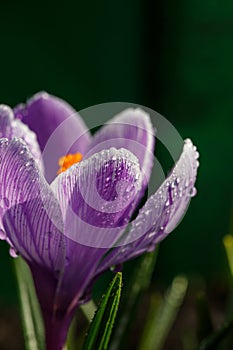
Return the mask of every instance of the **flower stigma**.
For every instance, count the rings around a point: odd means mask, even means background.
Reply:
[[[74,164],[77,163],[78,163],[82,160],[83,156],[81,153],[77,153],[73,154],[67,154],[66,156],[60,157],[58,161],[58,165],[60,166],[59,171],[58,169],[57,174],[59,174],[65,171]]]

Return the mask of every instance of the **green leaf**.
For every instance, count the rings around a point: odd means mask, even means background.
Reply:
[[[44,327],[39,304],[37,298],[35,290],[34,285],[30,271],[26,263],[20,257],[14,260],[15,271],[17,279],[19,292],[21,315],[23,324],[23,328],[25,341],[25,349],[30,350],[45,350]]]
[[[91,322],[92,319],[95,313],[97,307],[96,306],[93,300],[90,300],[90,301],[80,306],[80,308],[82,311],[84,315],[89,322]]]
[[[165,342],[167,336],[173,324],[186,293],[188,283],[186,278],[182,276],[175,277],[169,290],[168,291],[164,302],[158,307],[159,303],[157,298],[152,299],[146,324],[143,333],[139,347],[139,350],[161,350]]]
[[[130,278],[124,285],[124,292],[121,304],[117,318],[117,327],[114,331],[111,341],[110,350],[114,350],[127,348],[127,336],[130,331],[132,325],[135,318],[136,311],[141,299],[141,297],[150,284],[151,279],[156,261],[158,253],[158,246],[155,251],[151,253],[148,253],[141,257],[136,261],[134,261],[134,267],[131,274]]]
[[[121,294],[122,284],[122,273],[117,273],[112,281],[109,286],[106,293],[103,297],[93,319],[83,346],[83,350],[106,350],[108,345],[114,323],[119,304]]]
[[[230,233],[223,238],[223,242],[225,249],[228,262],[232,277],[233,275],[233,237]]]
[[[67,338],[66,349],[62,349],[64,350],[68,350],[81,349],[86,333],[86,329],[83,327],[79,328],[79,322],[78,313],[76,313],[75,317],[74,317],[70,327],[69,328],[68,336]],[[80,308],[88,323],[90,323],[93,318],[97,308],[93,300],[90,300],[90,301],[80,306]]]

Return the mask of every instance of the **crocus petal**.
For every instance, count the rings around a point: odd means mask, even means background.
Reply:
[[[6,233],[8,243],[28,262],[33,276],[38,297],[40,303],[45,324],[45,328],[47,349],[61,349],[64,343],[68,325],[66,320],[60,320],[56,313],[56,298],[59,293],[60,280],[63,274],[65,263],[65,242],[63,232],[63,226],[62,217],[59,205],[53,193],[45,180],[23,140],[15,138],[8,143],[7,139],[0,139],[0,157],[1,161],[0,174],[1,183],[0,192],[0,197],[4,206],[2,209],[3,221],[3,226]]]
[[[0,173],[1,185],[0,189],[1,207],[1,216],[6,234],[9,240],[13,246],[27,261],[31,265],[35,264],[52,271],[60,271],[64,264],[64,237],[62,233],[63,225],[59,205],[49,186],[42,175],[25,142],[22,139],[14,138],[10,141],[4,139],[0,139],[0,156],[1,162]]]
[[[15,108],[16,117],[21,118],[23,122],[27,124],[37,135],[39,144],[43,153],[43,158],[45,166],[45,175],[48,182],[51,182],[56,176],[58,169],[58,162],[59,158],[69,153],[75,153],[79,152],[85,154],[90,142],[90,134],[84,122],[75,110],[66,102],[56,97],[43,92],[34,95],[24,106],[21,105]]]
[[[196,180],[197,168],[199,164],[198,160],[198,153],[190,140],[186,140],[184,144],[183,152],[171,173],[157,191],[147,201],[137,217],[133,222],[130,230],[122,246],[109,253],[102,262],[97,272],[99,273],[113,265],[115,265],[139,255],[146,251],[150,251],[154,249],[155,245],[167,236],[178,224],[186,211],[191,198],[196,192],[194,185]]]
[[[105,253],[115,244],[127,225],[134,209],[134,199],[141,190],[141,186],[142,176],[138,160],[132,153],[124,149],[112,149],[102,151],[79,163],[74,165],[65,172],[60,174],[51,185],[58,198],[62,211],[65,224],[65,233],[68,238],[66,245],[67,253],[67,261],[66,268],[61,285],[60,294],[60,305],[66,305],[66,308],[71,311],[76,305],[89,296],[90,288],[96,276],[96,270],[99,263]],[[71,305],[69,305],[71,295],[73,300]],[[65,298],[69,294],[69,299]],[[78,268],[82,265],[82,269]]]
[[[5,105],[0,105],[0,138],[6,138],[10,140],[14,137],[18,137],[23,139],[27,144],[34,158],[42,170],[43,167],[40,148],[37,141],[36,134],[28,128],[28,126],[23,123],[18,119],[14,117],[13,110],[9,107]]]
[[[137,158],[132,153],[127,150],[110,148],[111,149],[102,151],[79,163],[74,165],[64,172],[57,176],[51,186],[59,201],[63,215],[63,219],[65,223],[65,232],[66,236],[84,245],[98,247],[110,247],[116,239],[115,232],[123,227],[129,220],[132,213],[133,202],[138,193],[141,189],[142,176]]]
[[[89,152],[87,153],[86,157],[103,149],[107,149],[111,147],[120,148],[124,148],[130,151],[138,158],[143,174],[144,174],[143,185],[144,190],[148,183],[153,165],[154,152],[155,132],[148,114],[140,108],[133,109],[129,108],[118,114],[104,125],[94,136],[89,148]]]
[[[118,150],[111,148],[112,149],[102,151],[79,163],[74,165],[65,172],[60,174],[51,185],[59,201],[62,211],[65,224],[65,228],[67,256],[66,267],[61,285],[61,290],[64,296],[60,304],[65,305],[69,312],[83,299],[88,297],[87,286],[93,283],[93,277],[100,260],[107,251],[114,245],[124,229],[130,218],[134,206],[132,204],[136,195],[141,188],[141,182],[142,178],[138,161],[134,155],[125,149]],[[68,295],[71,297],[73,292],[72,304],[68,304],[69,300],[64,297]]]

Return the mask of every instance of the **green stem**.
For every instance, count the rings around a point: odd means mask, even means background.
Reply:
[[[31,350],[40,350],[44,349],[44,328],[39,305],[37,299],[32,279],[31,274],[28,267],[24,261],[20,257],[14,260],[15,272],[18,284],[19,295],[20,301],[21,314],[23,323],[23,328],[25,340],[25,345],[26,349]]]
[[[175,277],[163,303],[157,298],[153,299],[150,305],[150,308],[147,320],[145,325],[140,343],[138,349],[141,350],[147,349],[148,350],[161,350],[163,347],[167,336],[176,318],[177,314],[184,299],[186,292],[188,284],[187,280],[183,275]]]

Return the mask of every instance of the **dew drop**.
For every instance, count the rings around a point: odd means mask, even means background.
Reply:
[[[125,192],[129,193],[130,192],[132,191],[133,187],[131,185],[131,184],[127,186],[125,190]]]
[[[189,185],[189,179],[186,179],[185,183],[185,187],[186,189]]]
[[[147,237],[149,239],[150,239],[155,236],[155,235],[154,231],[153,231],[149,233]]]
[[[180,182],[180,178],[178,176],[175,180],[176,185],[178,185]]]
[[[110,267],[110,271],[116,273],[121,271],[122,269],[122,264],[116,264],[118,265],[114,265]]]
[[[197,193],[197,191],[195,187],[193,187],[190,191],[189,193],[190,197],[194,197]]]
[[[185,143],[189,146],[193,145],[192,144],[192,143],[191,139],[187,138],[185,141]]]
[[[151,212],[151,209],[149,209],[145,211],[144,213],[147,217]]]
[[[17,258],[18,257],[18,253],[14,247],[11,247],[9,251],[10,256],[13,258]]]
[[[0,148],[7,147],[8,145],[8,139],[6,138],[2,138],[0,141]]]

